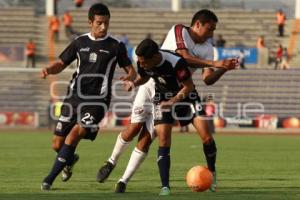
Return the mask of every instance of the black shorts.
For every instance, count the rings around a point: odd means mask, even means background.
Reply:
[[[198,94],[196,90],[192,91],[189,96],[182,101],[174,105],[170,111],[162,111],[159,105],[159,102],[155,102],[154,123],[154,125],[163,124],[174,124],[175,120],[178,120],[181,126],[185,126],[191,123],[196,116],[204,116],[206,115],[204,107]]]
[[[92,100],[94,99],[82,99],[77,96],[73,95],[73,96],[69,98],[64,100],[61,110],[61,114],[56,125],[54,134],[60,136],[66,137],[74,126],[77,124],[86,129],[87,133],[84,139],[88,139],[93,140],[96,138],[99,128],[98,124],[103,118],[105,114],[109,107],[109,104],[107,100],[98,99]]]

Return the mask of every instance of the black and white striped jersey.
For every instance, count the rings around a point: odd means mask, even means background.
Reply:
[[[124,44],[117,39],[109,35],[109,34],[102,38],[95,39],[91,34],[92,33],[88,33],[80,36],[70,43],[68,47],[63,51],[59,57],[67,66],[77,58],[77,69],[74,73],[70,82],[69,87],[69,92],[76,94],[81,94],[87,96],[94,95],[92,96],[100,95],[104,97],[111,95],[111,88],[113,76],[117,62],[120,67],[125,67],[131,64],[131,61],[128,57],[126,48]]]

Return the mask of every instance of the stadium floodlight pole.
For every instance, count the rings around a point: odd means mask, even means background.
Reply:
[[[179,12],[177,11],[181,10],[182,4],[181,0],[171,0],[171,5],[172,3],[171,8],[173,12]]]
[[[46,0],[46,5],[45,3],[46,9],[45,9],[46,11],[46,15],[49,16],[53,16],[55,13],[55,0]]]
[[[296,19],[300,19],[300,0],[295,0],[295,17]]]

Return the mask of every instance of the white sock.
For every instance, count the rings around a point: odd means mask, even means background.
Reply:
[[[107,160],[110,162],[114,165],[116,165],[121,154],[126,150],[130,143],[131,142],[127,142],[122,139],[121,134],[121,133],[119,134],[117,139],[112,153],[110,158]]]
[[[139,167],[145,159],[147,155],[147,153],[140,151],[136,146],[132,153],[129,161],[127,165],[127,167],[122,177],[119,181],[121,181],[127,184],[133,175],[138,169]]]

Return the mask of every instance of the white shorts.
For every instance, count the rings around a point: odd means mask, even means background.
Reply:
[[[154,127],[154,120],[153,111],[154,109],[153,100],[155,93],[155,83],[154,81],[151,77],[148,82],[141,86],[139,88],[132,107],[131,119],[131,123],[140,123],[144,122],[146,123],[146,127],[149,132],[151,136],[151,138],[155,138]]]

